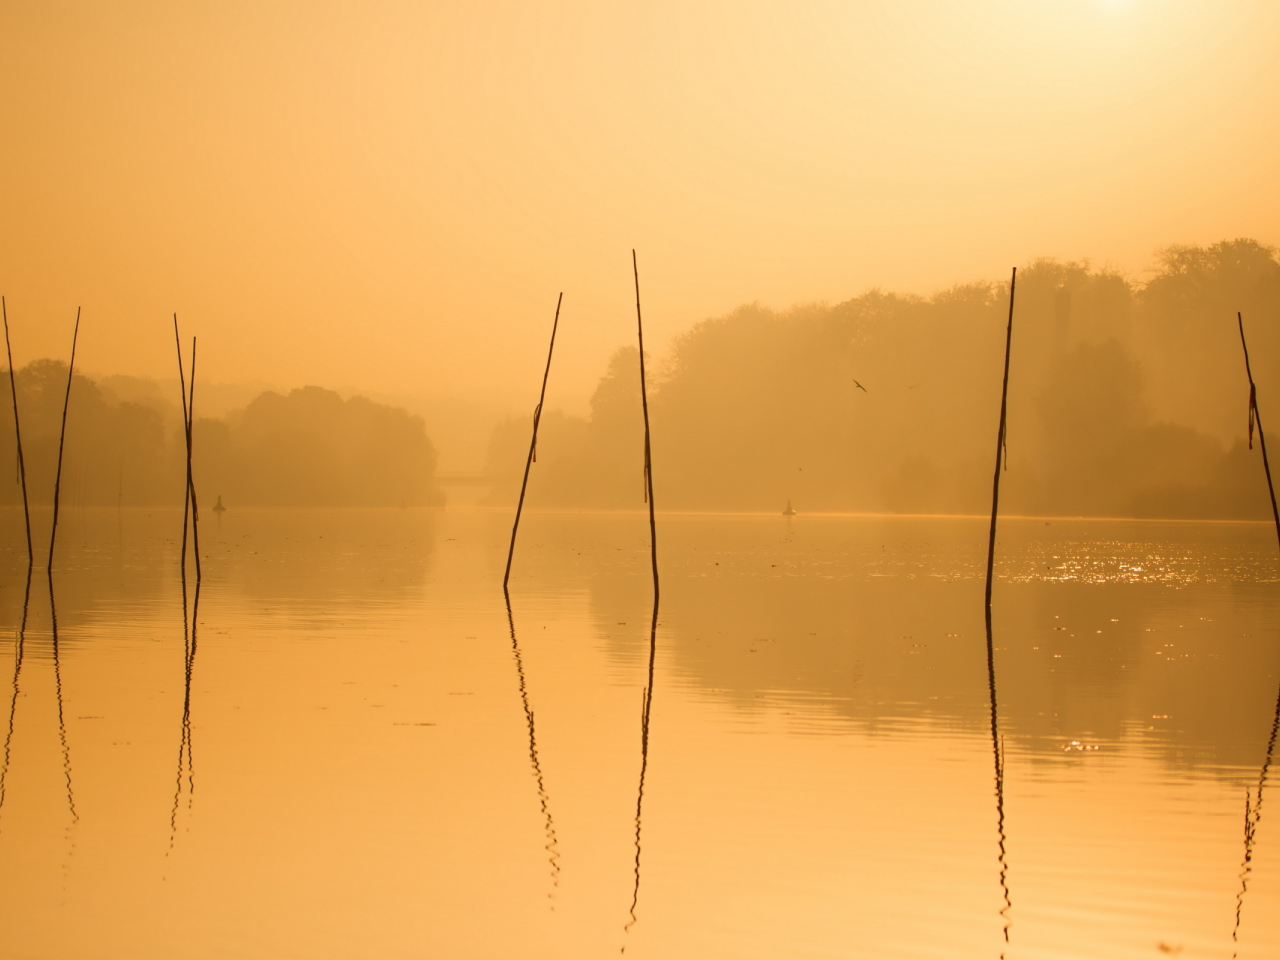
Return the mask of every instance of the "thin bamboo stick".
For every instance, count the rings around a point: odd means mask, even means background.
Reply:
[[[60,487],[65,441],[65,431],[72,383],[74,376],[74,363],[81,311],[78,306],[73,338],[66,393],[64,399],[56,474],[55,479],[51,535],[47,571],[51,576],[53,566],[60,501]]]
[[[193,547],[196,569],[197,588],[201,579],[201,561],[198,534],[198,502],[193,478],[192,461],[194,413],[194,392],[196,376],[196,338],[193,337],[192,346],[191,377],[188,385],[189,393],[187,408],[188,425],[187,440],[187,463],[188,488],[190,500]]]
[[[11,349],[9,327],[7,320],[7,307],[4,298],[0,295],[0,312],[3,316],[14,417],[18,470],[23,499],[25,526],[30,568],[34,562],[34,556],[24,458],[20,427],[16,389],[16,379]]]
[[[1232,933],[1233,946],[1238,940],[1244,901],[1252,871],[1252,863],[1257,831],[1261,816],[1264,794],[1268,781],[1280,729],[1280,695],[1278,695],[1264,761],[1262,765],[1255,796],[1247,789],[1244,822],[1244,854],[1239,877],[1240,885],[1235,904],[1235,921]],[[1249,438],[1251,447],[1253,426],[1257,426],[1260,448],[1278,537],[1280,541],[1280,513],[1278,509],[1256,394],[1256,385],[1253,379],[1241,312],[1237,312],[1237,318],[1249,386]]]
[[[1010,361],[1012,326],[1014,311],[1014,299],[1016,283],[1016,266],[1011,277],[1009,308],[1007,327],[1002,393],[993,488],[993,494],[989,538],[989,546],[986,570],[985,605],[988,624],[991,618],[993,568],[997,526],[998,504],[1001,469],[1003,461],[1007,423],[1007,398]]]
[[[659,594],[659,576],[656,543],[656,529],[652,474],[650,427],[645,369],[645,357],[636,252],[633,248],[633,271],[635,282],[642,408],[644,419],[644,462],[645,496],[649,509],[649,522],[651,537],[651,560],[656,614],[656,605]]]
[[[1016,278],[1016,267],[1012,270],[1001,403],[993,486],[993,493],[986,572],[985,601],[986,652],[989,695],[989,719],[994,768],[998,845],[999,879],[1003,900],[1000,912],[1003,922],[1002,932],[1005,944],[1009,943],[1011,898],[1008,882],[1004,802],[1004,758],[1000,737],[992,617],[992,596],[994,553],[996,540],[1000,478],[1005,458],[1005,442],[1007,427],[1007,400]]]
[[[504,595],[508,593],[508,586],[518,529],[532,463],[535,462],[537,437],[549,375],[563,294],[562,291],[558,297],[545,370],[539,400],[534,412],[531,442],[522,481],[503,580]]]
[[[650,629],[647,680],[642,696],[641,733],[641,765],[638,784],[635,818],[635,846],[633,896],[629,911],[629,920],[623,928],[627,933],[636,922],[641,878],[642,832],[642,815],[645,783],[649,757],[651,713],[655,679],[657,618],[659,611],[659,575],[657,559],[655,509],[653,493],[650,425],[648,408],[642,318],[636,251],[632,249],[633,273],[635,285],[642,407],[644,419],[644,463],[645,497],[649,507],[649,520],[651,539],[651,563],[654,588],[653,607]]]
[[[1238,312],[1238,323],[1250,389],[1250,425],[1257,424],[1260,447],[1278,539],[1280,541],[1280,511],[1277,507],[1277,502],[1265,442],[1265,437],[1256,398],[1256,386],[1252,376],[1247,345],[1243,328],[1242,314]]]
[[[186,450],[186,476],[184,490],[184,514],[180,566],[185,581],[185,570],[190,507],[191,471],[191,423],[188,410],[184,363],[182,357],[177,315],[175,311],[174,316],[175,343],[180,377],[180,391],[184,429],[184,439]]]

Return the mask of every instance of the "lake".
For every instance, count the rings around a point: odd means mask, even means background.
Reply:
[[[987,522],[977,518],[658,514],[662,601],[654,624],[646,515],[639,513],[527,513],[505,605],[501,585],[511,518],[504,510],[232,511],[201,521],[202,584],[179,579],[180,511],[80,509],[63,513],[51,593],[40,549],[28,596],[21,511],[0,513],[0,712],[7,713],[0,804],[0,916],[5,958],[689,958],[1280,957],[1280,799],[1263,789],[1280,696],[1280,568],[1271,524],[1008,519],[1000,525],[990,674],[982,606]]]

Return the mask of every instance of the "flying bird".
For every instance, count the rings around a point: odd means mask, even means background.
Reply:
[[[860,389],[864,392],[868,392],[864,386],[859,382],[855,379],[852,381],[858,389]]]

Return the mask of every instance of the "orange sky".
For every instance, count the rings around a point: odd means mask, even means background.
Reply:
[[[531,407],[557,291],[566,290],[560,358],[549,403],[581,401],[613,348],[634,336],[629,250],[637,246],[652,348],[697,320],[754,299],[778,307],[809,300],[841,301],[874,285],[925,293],[959,280],[999,277],[1034,256],[1089,257],[1141,275],[1158,246],[1244,236],[1280,242],[1279,5],[1265,0],[1133,0],[778,2],[311,3],[13,3],[0,11],[0,288],[8,299],[16,360],[65,355],[77,303],[85,307],[80,358],[88,370],[169,376],[173,365],[169,314],[176,309],[201,340],[201,375],[215,381],[306,382],[383,392],[488,396]]]

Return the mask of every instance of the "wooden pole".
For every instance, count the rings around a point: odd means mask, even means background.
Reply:
[[[14,417],[18,470],[23,499],[24,516],[30,568],[34,562],[34,557],[23,448],[21,439],[17,397],[16,392],[16,380],[10,341],[9,326],[7,320],[7,307],[4,298],[0,295],[0,312],[3,316]]]
[[[1235,923],[1232,934],[1233,944],[1237,943],[1244,899],[1252,870],[1252,861],[1257,830],[1261,815],[1264,790],[1267,785],[1280,729],[1280,695],[1278,695],[1264,761],[1262,765],[1255,797],[1246,792],[1244,834],[1245,838],[1244,855],[1240,875],[1241,886],[1236,898]],[[1249,406],[1250,446],[1253,426],[1257,426],[1260,448],[1278,537],[1280,541],[1280,517],[1265,442],[1265,437],[1256,398],[1256,386],[1252,376],[1249,355],[1243,326],[1242,313],[1238,312],[1237,317],[1250,391]]]
[[[196,376],[196,338],[193,337],[192,350],[191,377],[188,385],[189,393],[187,408],[188,425],[187,436],[187,461],[188,491],[190,500],[193,547],[196,569],[196,577],[197,589],[201,579],[201,563],[198,534],[198,502],[193,477],[192,462],[194,413],[194,391]]]
[[[508,594],[508,586],[517,534],[527,487],[532,462],[536,459],[536,446],[538,430],[547,386],[563,293],[562,291],[558,297],[547,360],[539,400],[534,412],[531,444],[529,450],[517,507],[503,582],[504,595]]]
[[[1238,312],[1238,323],[1250,389],[1250,425],[1257,424],[1260,447],[1278,539],[1280,541],[1280,511],[1277,507],[1277,502],[1265,442],[1265,437],[1256,398],[1256,386],[1252,377],[1247,344],[1243,327],[1242,314]]]
[[[74,363],[81,311],[78,306],[73,338],[67,385],[62,416],[58,458],[55,479],[51,535],[47,571],[51,576],[53,566],[57,527],[59,516],[60,484],[65,443],[65,431],[72,383],[74,375]]]
[[[174,332],[180,380],[180,394],[182,407],[184,431],[184,440],[187,454],[186,459],[186,476],[184,488],[184,513],[180,567],[185,579],[185,570],[190,504],[191,472],[191,424],[188,412],[184,364],[182,356],[177,315],[175,311],[174,315]]]
[[[659,575],[657,559],[655,509],[653,493],[650,425],[648,408],[642,318],[636,251],[632,249],[636,302],[642,407],[644,419],[644,464],[645,498],[648,504],[651,541],[651,561],[654,589],[646,683],[642,696],[641,735],[641,765],[637,793],[635,820],[635,846],[633,896],[629,911],[630,919],[623,929],[627,932],[636,921],[641,875],[642,831],[642,812],[650,742],[650,725],[656,662],[656,631],[659,608]]]
[[[659,594],[659,576],[657,559],[655,509],[653,491],[649,411],[648,411],[642,322],[636,253],[633,248],[633,271],[635,282],[642,407],[644,419],[644,465],[645,495],[649,509],[649,522],[651,538],[651,562],[654,587],[655,611]]]
[[[997,527],[999,488],[1004,456],[1007,421],[1007,399],[1016,277],[1016,267],[1012,270],[1001,403],[993,486],[993,493],[986,572],[985,602],[986,649],[989,695],[989,716],[994,765],[998,844],[999,878],[1004,904],[1000,911],[1004,924],[1002,932],[1005,943],[1009,943],[1011,898],[1007,878],[1007,868],[1004,803],[1004,761],[1000,738],[993,636],[992,603],[993,569]]]
[[[1007,422],[1007,396],[1010,362],[1011,340],[1016,280],[1016,266],[1012,271],[1006,341],[1002,393],[993,488],[993,495],[989,537],[989,546],[986,570],[985,605],[988,624],[990,624],[991,610],[994,554],[996,539],[999,491]]]

